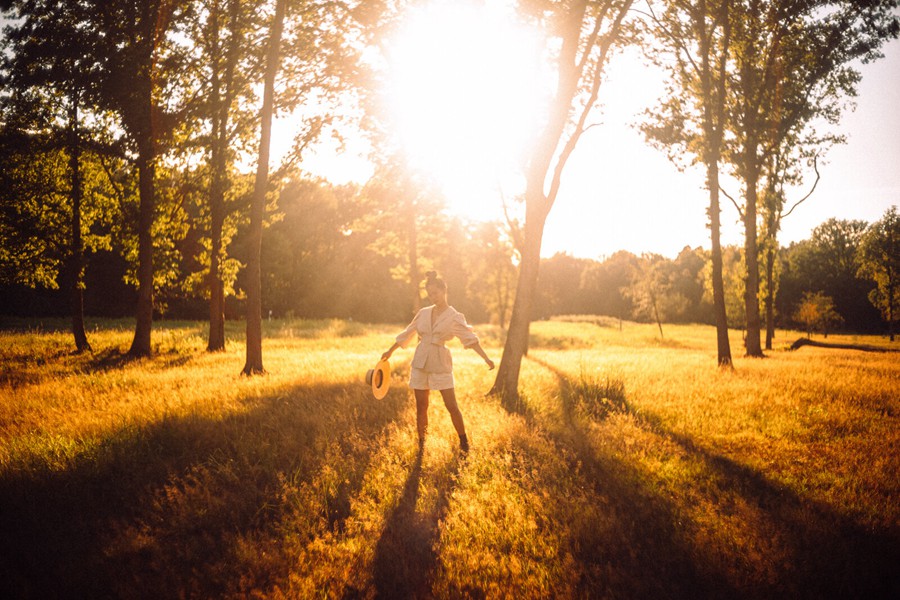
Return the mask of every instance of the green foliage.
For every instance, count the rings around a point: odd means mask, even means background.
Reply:
[[[68,153],[37,137],[22,137],[8,131],[0,142],[0,281],[31,287],[58,288],[71,252],[72,222],[71,186]],[[82,216],[82,238],[86,251],[93,252],[112,249],[113,231],[123,223],[116,191],[107,174],[108,165],[116,162],[99,154],[87,153],[82,155],[81,167],[83,191]]]
[[[894,327],[900,313],[900,218],[895,205],[887,210],[882,219],[872,224],[863,236],[858,252],[859,275],[875,282],[876,287],[868,294],[872,304],[878,308],[887,322],[892,342],[895,334]]]
[[[843,322],[843,318],[836,310],[832,298],[820,292],[805,292],[793,318],[803,325],[809,337],[814,330],[821,331],[826,338],[830,330]]]
[[[674,262],[666,260],[661,256],[653,254],[644,254],[636,264],[632,277],[631,286],[627,292],[634,302],[634,316],[639,319],[651,320],[657,323],[661,338],[663,337],[662,322],[667,321],[676,315],[685,311],[687,303],[687,298],[674,290]]]
[[[821,291],[827,296],[833,298],[837,312],[845,318],[848,326],[854,329],[871,328],[873,321],[877,322],[878,314],[868,301],[867,296],[873,284],[859,277],[858,250],[867,226],[863,221],[830,219],[815,228],[808,240],[794,244],[782,252],[783,273],[780,286],[782,291],[777,304],[782,315],[792,315],[804,292]]]

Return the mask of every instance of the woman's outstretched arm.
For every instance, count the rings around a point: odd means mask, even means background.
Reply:
[[[480,344],[480,342],[476,342],[476,343],[470,346],[469,347],[482,357],[490,370],[494,369],[495,365],[494,363],[488,356]]]
[[[382,354],[382,359],[385,360],[389,359],[395,350],[401,347],[400,343],[395,342],[390,348],[389,350]]]

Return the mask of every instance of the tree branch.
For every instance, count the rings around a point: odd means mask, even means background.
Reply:
[[[816,174],[816,179],[812,187],[808,193],[804,197],[799,200],[785,213],[781,215],[780,220],[790,215],[798,206],[809,198],[814,192],[820,179],[820,173],[817,167],[817,154],[813,161],[813,167]]]
[[[730,200],[735,207],[738,213],[740,218],[743,219],[744,217],[744,212],[734,198],[720,185],[719,190],[724,196]]]

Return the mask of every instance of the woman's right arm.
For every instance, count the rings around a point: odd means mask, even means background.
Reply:
[[[408,326],[396,337],[395,342],[382,356],[384,360],[388,359],[396,349],[407,346],[412,338],[417,334],[417,321],[420,313],[416,314],[416,315]]]
[[[390,358],[393,352],[397,349],[401,347],[401,344],[400,344],[396,342],[390,347],[391,348],[382,355],[382,360],[386,360]]]

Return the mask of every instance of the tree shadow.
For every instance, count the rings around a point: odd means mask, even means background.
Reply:
[[[82,369],[89,372],[102,372],[122,369],[147,359],[144,357],[137,357],[127,352],[122,352],[119,346],[108,347],[93,353]],[[159,368],[172,368],[184,366],[200,354],[196,352],[170,352],[160,351],[153,354],[152,360],[159,364]]]
[[[406,402],[405,393],[392,393],[376,404],[362,394],[348,394],[346,385],[300,385],[257,400],[250,411],[221,419],[193,416],[170,418],[142,426],[124,426],[82,453],[62,470],[37,465],[22,472],[0,472],[0,598],[215,597],[234,593],[243,587],[268,588],[287,572],[246,573],[235,567],[241,551],[232,544],[242,536],[274,536],[284,509],[281,495],[284,476],[308,480],[326,460],[322,448],[336,444],[343,453],[346,433],[339,428],[348,424],[364,439],[375,437],[395,419]],[[323,516],[336,522],[345,517],[337,500],[326,504]],[[351,474],[346,495],[361,485],[365,464]],[[369,458],[362,452],[348,448],[362,464]]]
[[[373,566],[373,579],[377,598],[419,598],[429,596],[429,583],[437,566],[438,554],[435,546],[440,534],[439,524],[446,511],[453,488],[452,484],[440,486],[434,506],[421,512],[416,510],[422,475],[423,449],[419,448],[397,505],[387,519],[381,535],[376,545]],[[439,467],[448,471],[447,482],[455,482],[461,460],[455,455],[450,462]]]
[[[779,564],[773,580],[763,578],[751,570],[735,573],[732,567],[699,558],[695,547],[682,535],[676,504],[650,485],[640,483],[642,474],[620,456],[598,455],[590,449],[589,432],[579,425],[574,413],[584,398],[579,395],[579,383],[554,366],[540,360],[530,358],[558,377],[567,431],[552,435],[559,443],[572,449],[598,494],[625,525],[622,549],[602,549],[611,541],[588,533],[575,540],[576,556],[589,574],[611,557],[618,561],[616,568],[631,572],[620,579],[625,586],[599,594],[623,597],[710,598],[900,598],[900,536],[897,531],[872,531],[827,505],[800,497],[793,490],[774,482],[759,471],[704,448],[689,437],[666,429],[657,415],[633,408],[623,396],[612,404],[649,432],[675,443],[715,475],[716,484],[721,491],[734,492],[773,524],[780,543],[789,549],[790,564]],[[607,584],[589,579],[582,583],[589,596]]]

